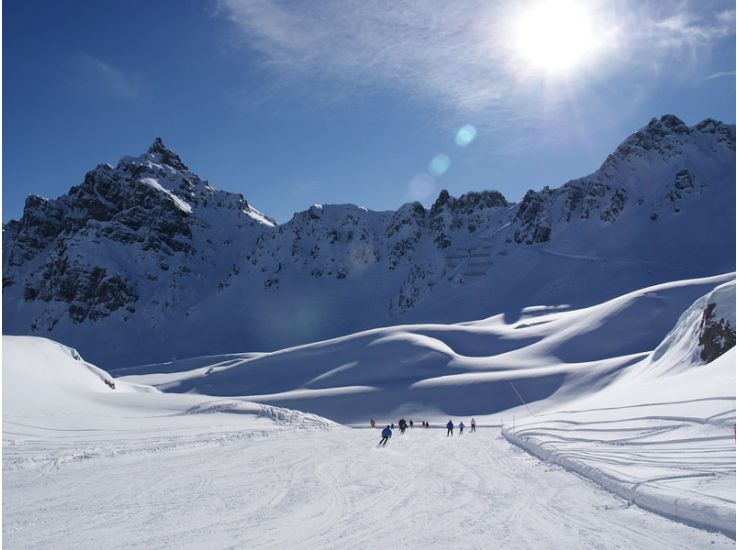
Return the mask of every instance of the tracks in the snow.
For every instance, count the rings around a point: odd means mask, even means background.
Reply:
[[[508,444],[495,429],[480,429],[475,433],[446,439],[444,431],[415,429],[402,436],[396,434],[385,449],[375,449],[378,432],[369,430],[340,430],[282,433],[263,439],[230,439],[224,445],[183,446],[172,452],[118,455],[103,459],[66,463],[50,470],[39,485],[37,469],[21,469],[4,472],[4,541],[8,547],[39,548],[146,548],[397,548],[687,548],[691,547],[734,548],[732,540],[672,522],[638,509],[559,468],[546,465]],[[37,527],[29,528],[29,516]]]

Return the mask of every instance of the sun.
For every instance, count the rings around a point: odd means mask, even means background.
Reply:
[[[518,62],[522,62],[527,68],[544,72],[549,76],[566,75],[585,65],[596,57],[599,42],[595,34],[595,18],[593,13],[588,10],[585,3],[572,0],[544,0],[521,7],[512,20],[512,47]]]

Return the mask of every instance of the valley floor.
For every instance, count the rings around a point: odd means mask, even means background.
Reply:
[[[283,430],[260,432],[254,438],[236,431],[146,434],[131,440],[92,439],[78,433],[56,434],[53,439],[6,440],[3,447],[3,548],[25,548],[472,548],[623,549],[736,548],[734,539],[677,523],[633,506],[576,475],[536,459],[506,442],[497,427],[480,427],[476,433],[445,438],[445,430],[415,428],[402,437],[397,431],[386,448],[376,448],[380,430],[336,428],[320,430]]]

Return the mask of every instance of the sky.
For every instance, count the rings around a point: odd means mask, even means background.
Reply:
[[[97,164],[143,153],[158,135],[194,172],[217,188],[242,193],[250,204],[282,223],[314,203],[354,203],[375,210],[391,210],[415,199],[430,207],[442,188],[454,195],[487,189],[499,189],[510,201],[519,201],[528,189],[552,188],[595,171],[620,142],[654,117],[673,112],[690,126],[708,117],[735,124],[735,2],[716,0],[570,0],[462,1],[330,0],[302,3],[279,0],[5,0],[3,4],[2,65],[3,86],[2,195],[3,222],[20,217],[27,194],[56,198],[80,182]]]

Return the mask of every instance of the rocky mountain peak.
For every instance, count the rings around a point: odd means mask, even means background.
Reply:
[[[157,160],[166,165],[180,171],[189,171],[188,167],[184,164],[179,156],[165,145],[160,137],[156,137],[153,143],[147,151],[147,155],[153,156]]]
[[[654,151],[669,156],[673,150],[673,142],[682,141],[689,138],[690,129],[676,116],[668,114],[658,118],[652,118],[647,125],[628,137],[615,151],[614,157],[625,158],[633,156],[642,156]],[[605,164],[614,159],[609,157]]]
[[[683,121],[673,114],[665,114],[660,119],[652,118],[646,128],[653,133],[663,134],[669,132],[680,134],[685,134],[689,133],[689,129]]]

